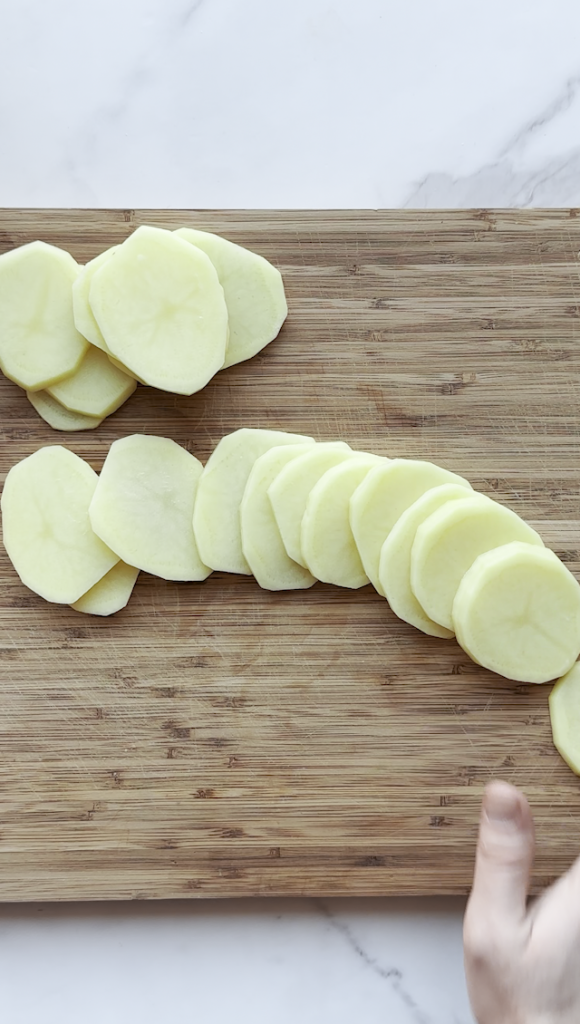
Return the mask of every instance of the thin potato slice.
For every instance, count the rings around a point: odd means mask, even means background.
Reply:
[[[46,391],[37,391],[35,392],[26,392],[28,400],[43,420],[56,430],[63,431],[77,431],[94,429],[100,425],[102,418],[85,416],[79,413],[72,412],[64,407]]]
[[[464,650],[482,666],[509,679],[530,683],[545,683],[568,672],[580,654],[580,585],[553,552],[546,548],[521,542],[512,542],[481,554],[466,572],[458,588],[453,605],[453,618],[457,639]]]
[[[72,290],[74,320],[77,330],[94,346],[109,354],[110,352],[97,322],[92,311],[89,300],[90,289],[95,272],[117,252],[119,246],[113,246],[100,254],[80,269],[80,273],[74,282]]]
[[[556,682],[550,694],[549,705],[552,732],[554,744],[563,759],[576,774],[580,776],[580,663],[575,663],[569,671]]]
[[[266,429],[243,428],[223,437],[208,460],[200,480],[194,513],[194,530],[201,557],[205,563],[214,569],[232,573],[251,575],[251,569],[243,553],[240,516],[240,508],[247,481],[255,461],[273,447],[306,443],[314,443],[314,439],[307,436]]]
[[[220,282],[223,288],[229,316],[230,335],[225,354],[224,368],[252,357],[277,336],[288,312],[283,282],[280,272],[262,256],[217,235],[189,228],[180,228],[174,233],[204,251],[215,266]]]
[[[40,449],[11,468],[7,476],[1,500],[4,546],[13,565],[24,584],[47,601],[72,605],[102,578],[120,559],[93,531],[89,517],[89,506],[97,486],[98,476],[86,462],[62,446],[50,446]]]
[[[382,546],[398,519],[415,501],[432,488],[446,484],[455,484],[471,490],[471,485],[461,477],[432,463],[418,460],[394,459],[382,465],[377,466],[363,481],[351,499],[350,516],[351,526],[365,571],[376,590],[385,597],[380,578],[379,566]]]
[[[304,589],[313,585],[316,581],[309,571],[289,558],[281,537],[267,492],[269,486],[284,466],[313,447],[313,443],[273,448],[257,459],[250,472],[240,507],[242,544],[243,553],[257,582],[262,588],[273,591],[293,589]]]
[[[101,616],[109,616],[123,609],[127,604],[134,588],[139,573],[138,569],[120,561],[114,567],[71,607],[78,612]]]
[[[323,582],[353,589],[357,589],[369,583],[360,558],[349,521],[349,507],[351,496],[369,471],[381,461],[379,456],[363,453],[353,453],[353,457],[327,471],[313,488],[309,495],[301,527],[301,551],[311,573]]]
[[[427,491],[402,513],[390,531],[382,546],[379,567],[379,577],[382,591],[386,597],[392,609],[398,617],[429,635],[441,638],[451,638],[454,633],[430,619],[426,614],[413,593],[410,580],[411,568],[411,553],[418,526],[437,509],[449,501],[465,498],[466,490],[463,484],[443,484]]]
[[[171,392],[190,395],[204,387],[224,363],[228,326],[228,315],[223,290],[212,262],[201,250],[168,231],[144,226],[137,229],[119,248],[112,258],[104,262],[93,275],[89,296],[91,308],[110,351],[133,375],[150,385]]]
[[[75,373],[61,382],[45,390],[66,408],[77,413],[102,419],[116,411],[130,396],[136,388],[135,379],[113,365],[105,353],[91,344],[81,364]]]
[[[75,372],[87,351],[88,343],[76,329],[73,318],[72,287],[80,269],[71,255],[63,250],[40,241],[36,241],[10,251],[0,256],[0,366],[5,375],[25,389],[31,391],[41,390]]]
[[[542,538],[514,512],[481,494],[477,494],[439,509],[430,516],[418,527],[411,555],[411,584],[414,594],[428,616],[446,628],[453,629],[452,612],[453,602],[462,577],[481,553],[514,541],[543,546]]]
[[[316,444],[315,448],[293,461],[280,472],[268,489],[268,494],[282,539],[288,555],[291,559],[308,569],[301,547],[301,527],[309,496],[313,488],[327,471],[355,455],[351,448],[344,442],[323,442]]]
[[[203,468],[201,462],[172,440],[148,435],[132,435],[116,441],[112,444],[104,464],[89,512],[93,529],[126,563],[167,580],[186,581],[202,581],[212,571],[200,558],[192,527],[193,511],[198,484]]]

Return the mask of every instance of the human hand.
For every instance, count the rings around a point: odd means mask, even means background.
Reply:
[[[487,785],[483,800],[473,886],[464,918],[464,950],[467,985],[473,1011],[478,1024],[577,1024],[580,1020],[580,859],[527,909],[526,902],[535,844],[533,819],[529,805],[523,794],[507,783],[496,781]]]

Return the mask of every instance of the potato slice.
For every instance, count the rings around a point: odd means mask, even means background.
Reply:
[[[87,351],[88,343],[77,331],[73,320],[72,286],[79,272],[79,267],[71,255],[63,250],[40,241],[36,241],[10,251],[0,256],[0,366],[5,375],[25,389],[32,391],[43,389],[75,372]]]
[[[91,308],[110,351],[134,376],[162,390],[189,395],[203,388],[224,362],[228,325],[228,316],[223,290],[212,262],[202,251],[169,231],[144,226],[137,229],[119,248],[113,257],[103,263],[93,275],[89,295]]]
[[[264,429],[242,428],[223,437],[208,460],[200,480],[193,518],[195,536],[202,559],[215,570],[241,574],[251,575],[251,569],[243,553],[240,517],[240,507],[248,478],[255,461],[273,447],[306,443],[314,443],[314,439],[308,436]]]
[[[365,571],[376,590],[385,597],[380,578],[379,563],[383,544],[398,519],[415,501],[432,488],[446,484],[457,484],[471,491],[471,485],[461,477],[432,463],[419,460],[394,459],[377,467],[368,474],[352,497],[350,511],[351,526]]]
[[[550,694],[549,705],[552,732],[554,744],[563,759],[576,774],[580,776],[580,663],[575,663],[569,671],[556,682]]]
[[[543,547],[522,542],[512,542],[482,554],[474,561],[461,580],[453,605],[453,618],[457,639],[463,649],[481,665],[507,678],[527,683],[545,683],[569,671],[580,654],[580,585],[553,552]]]
[[[72,290],[74,319],[77,330],[94,346],[109,354],[110,352],[92,311],[89,300],[90,289],[94,273],[118,251],[119,246],[113,246],[100,254],[80,269],[80,273],[74,282]]]
[[[92,345],[106,353],[113,364],[128,376],[132,376],[141,383],[145,383],[138,377],[129,371],[126,366],[116,358],[108,347],[92,311],[89,300],[90,290],[94,273],[117,252],[119,246],[113,246],[105,251],[81,268],[79,275],[73,285],[73,310],[75,322],[77,329]]]
[[[314,443],[273,448],[258,458],[252,468],[244,492],[240,508],[242,545],[243,553],[257,582],[262,588],[273,591],[293,589],[304,589],[313,585],[316,581],[309,571],[289,558],[281,537],[267,492],[269,486],[284,466],[313,447]]]
[[[453,629],[452,612],[453,602],[462,577],[481,553],[514,541],[519,541],[534,545],[543,546],[542,538],[514,512],[483,495],[479,494],[452,503],[437,510],[418,527],[411,555],[411,584],[414,594],[428,616],[446,628]]]
[[[440,625],[429,618],[417,600],[411,588],[411,553],[418,526],[429,516],[446,502],[465,498],[466,490],[463,484],[443,484],[427,491],[402,513],[390,531],[382,546],[379,567],[379,577],[381,588],[392,609],[398,617],[429,635],[441,638],[449,638],[454,635],[452,631]]]
[[[264,258],[249,250],[215,234],[185,227],[177,230],[176,234],[205,252],[214,265],[223,288],[229,316],[230,336],[225,355],[224,368],[252,357],[277,336],[288,312],[283,282],[280,272]]]
[[[130,396],[136,388],[136,380],[114,366],[104,352],[91,344],[78,370],[65,380],[46,389],[49,394],[66,408],[74,412],[102,419],[116,411]]]
[[[100,425],[102,418],[85,416],[79,413],[72,412],[64,407],[45,390],[33,392],[26,392],[28,400],[43,420],[56,430],[65,431],[76,431],[94,429]]]
[[[356,455],[345,442],[323,442],[316,444],[314,449],[294,460],[280,472],[268,489],[268,494],[282,539],[288,555],[291,559],[308,569],[301,547],[301,527],[309,496],[313,488],[327,471]]]
[[[119,561],[114,567],[71,607],[78,612],[101,616],[108,616],[114,614],[124,608],[127,604],[134,588],[139,573],[138,569]]]
[[[97,485],[97,475],[86,462],[64,447],[56,445],[42,448],[12,467],[7,475],[1,500],[4,545],[14,568],[26,586],[50,602],[73,604],[102,578],[119,560],[118,556],[96,536],[91,527],[88,510]]]
[[[369,471],[382,461],[379,456],[363,453],[353,453],[353,457],[327,471],[310,491],[301,527],[301,551],[311,573],[323,582],[353,589],[357,589],[369,583],[362,564],[350,525],[349,508],[351,496]]]
[[[117,440],[112,444],[104,464],[89,511],[93,529],[126,563],[167,580],[186,581],[202,581],[212,571],[200,558],[192,527],[193,511],[198,484],[203,468],[202,463],[171,439],[137,434]]]

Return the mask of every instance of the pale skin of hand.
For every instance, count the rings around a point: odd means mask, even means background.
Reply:
[[[580,859],[528,908],[527,897],[535,844],[533,819],[528,802],[521,792],[507,783],[497,781],[487,785],[482,805],[474,880],[464,919],[464,950],[467,985],[473,1011],[478,1024],[580,1024]]]

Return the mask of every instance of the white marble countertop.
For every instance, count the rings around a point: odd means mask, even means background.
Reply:
[[[580,8],[574,0],[489,0],[478,5],[458,0],[292,0],[100,0],[95,5],[72,0],[0,1],[0,138],[0,206],[277,207],[580,206]],[[6,1024],[111,1024],[206,1021],[275,1022],[427,1024],[468,1024],[472,1021],[464,986],[461,947],[462,900],[386,900],[268,901],[6,906],[0,910],[0,1004]]]

